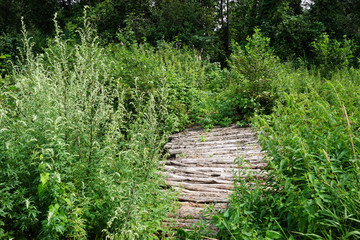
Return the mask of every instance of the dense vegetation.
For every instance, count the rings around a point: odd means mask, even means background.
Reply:
[[[171,42],[175,41],[179,44],[194,47],[210,58],[212,62],[221,62],[222,66],[227,66],[227,61],[234,50],[235,43],[245,46],[247,37],[252,35],[256,27],[260,28],[265,36],[271,39],[270,45],[283,61],[290,60],[296,64],[304,63],[308,65],[321,63],[317,56],[311,43],[320,41],[325,34],[329,35],[330,41],[335,40],[341,43],[350,39],[354,42],[360,41],[359,29],[360,25],[360,2],[353,0],[344,1],[336,0],[249,0],[240,1],[228,0],[89,0],[43,0],[39,1],[31,0],[1,0],[0,5],[0,53],[9,54],[14,57],[18,54],[17,49],[21,41],[21,24],[20,19],[22,15],[35,41],[34,50],[39,51],[48,44],[47,38],[53,36],[55,31],[52,21],[54,14],[58,11],[58,20],[63,29],[66,36],[73,39],[78,39],[73,30],[82,25],[81,21],[84,6],[89,5],[89,15],[92,25],[96,27],[104,44],[119,42],[117,35],[119,29],[126,29],[127,34],[131,33],[136,41],[149,43],[156,47],[159,41]],[[360,49],[356,49],[353,55],[355,61],[350,61],[351,65],[356,64]]]
[[[358,69],[344,69],[336,72],[328,79],[323,78],[318,74],[310,74],[304,69],[294,70],[283,65],[278,71],[276,81],[272,82],[271,91],[279,94],[270,115],[256,115],[252,120],[253,126],[261,131],[261,142],[264,150],[268,152],[268,176],[265,182],[249,176],[248,179],[257,183],[256,187],[248,187],[239,173],[237,182],[240,183],[231,199],[231,207],[221,215],[215,217],[221,231],[218,235],[225,238],[238,239],[359,239],[360,235],[359,166],[359,151],[360,147],[359,128],[360,73]],[[239,158],[239,164],[245,163]]]
[[[235,123],[241,126],[249,124],[259,130],[261,143],[268,154],[267,179],[260,179],[250,176],[244,181],[242,173],[236,176],[235,189],[228,209],[212,218],[219,230],[215,237],[223,239],[360,239],[360,170],[359,166],[360,142],[360,71],[358,67],[359,47],[360,5],[354,1],[331,1],[315,0],[309,9],[302,8],[299,1],[166,1],[66,1],[44,0],[40,6],[34,1],[5,1],[0,2],[0,75],[0,239],[147,239],[176,238],[175,232],[162,224],[168,213],[174,210],[176,194],[165,185],[163,177],[158,174],[163,159],[167,157],[163,149],[169,135],[191,124],[199,124],[207,128]],[[178,238],[201,239],[212,232],[203,225],[190,232],[179,231]],[[257,183],[248,186],[248,180]]]

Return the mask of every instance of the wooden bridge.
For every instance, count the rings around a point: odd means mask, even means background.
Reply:
[[[247,162],[245,166],[239,166],[246,168],[245,175],[247,171],[251,171],[256,175],[262,175],[261,171],[267,166],[263,159],[264,155],[261,151],[261,147],[258,142],[254,131],[249,128],[242,128],[235,125],[225,128],[217,128],[207,131],[199,127],[192,127],[183,132],[175,134],[170,137],[170,141],[166,146],[170,154],[170,158],[165,163],[164,170],[167,177],[167,184],[175,188],[179,188],[181,192],[179,198],[180,206],[175,215],[171,216],[168,223],[173,224],[178,228],[188,229],[194,224],[198,223],[203,217],[202,212],[206,204],[213,204],[215,210],[220,210],[225,209],[230,195],[234,186],[234,173],[239,170],[237,165],[234,160],[241,157]]]

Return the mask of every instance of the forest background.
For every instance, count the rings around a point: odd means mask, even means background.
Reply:
[[[54,33],[53,16],[57,12],[59,25],[63,27],[67,37],[74,38],[74,29],[80,25],[83,12],[83,6],[90,5],[89,18],[101,37],[103,44],[119,42],[116,34],[121,30],[132,35],[133,40],[140,42],[146,42],[155,46],[162,40],[196,48],[199,54],[205,53],[206,57],[210,57],[211,62],[221,62],[222,66],[227,66],[226,61],[229,57],[235,45],[245,45],[247,36],[251,36],[254,32],[255,27],[259,28],[265,36],[271,39],[270,46],[275,50],[275,54],[283,60],[291,60],[309,64],[318,64],[312,43],[321,40],[326,33],[331,40],[342,42],[348,40],[359,42],[360,10],[360,4],[356,1],[308,1],[295,0],[287,1],[255,0],[237,1],[227,0],[213,1],[209,0],[195,1],[178,1],[126,0],[110,1],[84,0],[80,1],[62,0],[20,1],[4,0],[0,4],[0,27],[1,31],[0,50],[3,54],[17,55],[17,48],[20,44],[21,34],[21,24],[20,19],[22,15],[28,30],[35,39],[36,44],[35,49],[39,51],[46,46],[48,37],[52,37]],[[357,49],[352,59],[357,59],[359,50]]]
[[[360,170],[359,166],[360,140],[360,72],[359,67],[360,47],[360,2],[353,0],[344,1],[315,0],[311,2],[274,0],[215,1],[207,0],[57,0],[1,0],[0,8],[0,239],[159,239],[164,238],[201,239],[208,236],[226,239],[360,239]],[[179,131],[192,124],[198,124],[210,129],[216,125],[227,126],[232,123],[252,126],[258,130],[261,143],[268,156],[267,178],[258,180],[249,175],[236,174],[229,208],[212,219],[220,231],[213,233],[203,224],[188,232],[168,228],[161,223],[175,207],[176,192],[167,187],[162,176],[158,174],[162,162],[167,156],[163,148],[170,134]]]

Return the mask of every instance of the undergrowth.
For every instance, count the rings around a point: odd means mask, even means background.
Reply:
[[[260,139],[267,156],[267,178],[258,180],[249,175],[247,181],[243,179],[245,172],[235,176],[235,190],[230,199],[230,208],[216,215],[213,220],[219,230],[216,237],[223,239],[360,239],[359,162],[360,70],[347,68],[351,55],[351,41],[331,44],[326,38],[312,45],[319,52],[319,61],[329,61],[339,67],[329,71],[326,62],[316,71],[303,68],[293,69],[290,64],[281,63],[269,46],[269,41],[257,28],[244,47],[236,46],[229,60],[229,69],[221,70],[219,66],[201,58],[196,50],[171,43],[159,42],[156,48],[145,43],[139,44],[120,32],[117,43],[102,46],[85,15],[83,28],[77,31],[79,42],[67,40],[55,21],[56,36],[49,40],[49,46],[39,54],[33,54],[31,40],[24,29],[23,47],[11,73],[8,61],[0,69],[3,76],[0,80],[0,239],[153,239],[170,238],[174,233],[161,223],[174,208],[176,196],[165,184],[163,176],[158,173],[161,168],[160,162],[166,158],[163,148],[170,133],[176,132],[191,124],[200,124],[208,129],[216,125],[226,126],[235,122],[242,126],[250,123],[260,131]],[[201,239],[213,233],[203,224],[191,232],[179,231],[178,238]]]
[[[53,239],[156,239],[165,237],[169,231],[161,222],[174,207],[174,193],[164,189],[164,179],[158,172],[160,168],[159,162],[164,159],[163,148],[169,133],[181,129],[189,120],[190,112],[195,109],[201,86],[206,80],[204,74],[206,66],[195,58],[190,51],[182,53],[177,49],[172,50],[170,46],[163,46],[157,53],[149,46],[130,43],[127,47],[120,44],[107,47],[101,47],[94,31],[85,17],[83,28],[78,31],[80,43],[76,44],[64,39],[60,28],[56,24],[56,34],[42,54],[33,55],[31,40],[23,28],[24,44],[20,57],[21,65],[15,66],[14,71],[2,82],[0,100],[0,192],[0,238]]]
[[[267,176],[264,180],[257,180],[249,174],[249,179],[257,185],[247,185],[241,177],[236,180],[240,186],[236,185],[235,191],[230,200],[230,208],[218,215],[214,219],[219,230],[218,237],[222,239],[358,239],[360,235],[360,215],[359,186],[360,182],[359,153],[360,146],[359,129],[359,106],[360,74],[359,70],[353,69],[339,71],[327,80],[318,75],[310,75],[305,69],[293,70],[284,68],[277,81],[273,83],[273,88],[281,93],[271,115],[256,115],[253,119],[252,125],[261,132],[260,138],[263,148],[267,155],[268,166],[266,170]]]

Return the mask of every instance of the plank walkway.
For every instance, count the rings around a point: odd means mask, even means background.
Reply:
[[[215,210],[221,210],[226,208],[229,196],[233,190],[234,171],[238,171],[238,167],[234,160],[242,156],[247,162],[245,173],[250,170],[256,175],[263,175],[261,170],[265,168],[266,164],[263,160],[264,155],[261,151],[261,147],[258,142],[254,131],[249,128],[241,128],[233,125],[224,129],[220,127],[207,131],[199,127],[193,127],[188,129],[183,132],[175,134],[170,137],[170,142],[165,146],[170,154],[170,158],[165,162],[164,170],[167,177],[167,184],[181,191],[179,198],[180,206],[175,215],[171,216],[168,223],[173,224],[178,228],[190,229],[191,225],[198,223],[202,217],[202,212],[205,206],[209,204],[213,204]]]

